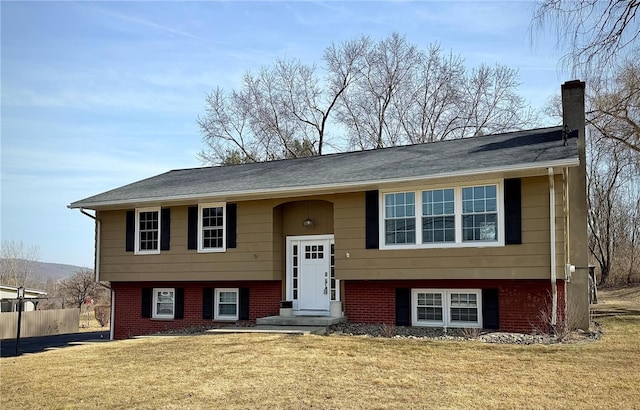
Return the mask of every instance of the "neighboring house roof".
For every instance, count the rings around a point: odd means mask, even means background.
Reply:
[[[33,289],[29,289],[25,288],[25,297],[30,297],[27,295],[47,295],[47,292],[45,291]],[[7,292],[17,293],[18,287],[14,286],[4,285],[0,285],[0,290],[6,293]]]
[[[210,197],[230,197],[259,192],[263,193],[308,190],[339,186],[365,186],[369,184],[426,179],[450,176],[461,176],[483,173],[541,168],[552,166],[576,166],[579,162],[575,134],[564,143],[562,126],[462,139],[318,156],[247,164],[174,170],[71,203],[70,208],[97,208],[116,205]]]

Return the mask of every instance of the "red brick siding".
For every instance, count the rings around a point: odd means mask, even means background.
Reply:
[[[116,282],[111,284],[115,294],[114,339],[121,339],[192,326],[209,325],[214,321],[203,319],[203,288],[249,288],[249,311],[250,321],[255,321],[256,318],[279,314],[279,303],[282,298],[281,281],[244,281],[242,282]],[[142,317],[141,306],[142,288],[184,288],[184,319],[160,320]]]
[[[543,320],[542,310],[550,309],[551,291],[550,282],[546,280],[409,280],[388,281],[345,281],[344,307],[346,316],[350,322],[361,323],[383,323],[391,325],[395,324],[395,288],[445,288],[449,289],[464,288],[474,289],[493,288],[498,288],[499,310],[499,324],[501,331],[528,332],[547,330]],[[558,281],[559,320],[563,317],[564,307],[564,282]]]

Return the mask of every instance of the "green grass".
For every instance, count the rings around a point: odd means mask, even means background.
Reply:
[[[443,341],[334,336],[290,336],[253,334],[177,336],[119,341],[64,349],[0,360],[1,381],[0,408],[63,409],[108,408],[113,409],[144,408],[148,409],[273,408],[301,409],[314,408],[407,408],[640,409],[640,315],[629,315],[602,318],[603,336],[599,341],[551,345],[518,346],[485,344],[475,341]]]

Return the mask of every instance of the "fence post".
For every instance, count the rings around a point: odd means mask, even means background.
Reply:
[[[20,355],[19,354],[20,337],[21,329],[21,322],[23,306],[24,291],[24,287],[20,286],[17,290],[18,295],[18,317],[17,324],[16,347],[16,356]]]

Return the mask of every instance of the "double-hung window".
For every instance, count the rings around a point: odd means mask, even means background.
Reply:
[[[422,191],[422,243],[432,243],[455,242],[455,210],[454,189],[440,189],[436,190]]]
[[[498,239],[497,222],[498,224],[497,201],[497,190],[496,185],[489,185],[485,186],[467,187],[462,189],[462,215],[463,241],[494,241]]]
[[[225,224],[225,203],[214,203],[212,204],[200,204],[198,208],[198,250],[201,252],[215,252],[224,251],[226,247]]]
[[[416,317],[417,321],[427,324],[430,323],[435,325],[442,324],[444,316],[443,311],[443,293],[439,292],[424,292],[416,293]]]
[[[503,220],[501,203],[502,193],[502,182],[470,186],[459,186],[399,192],[382,192],[381,197],[382,204],[380,237],[383,249],[399,249],[445,247],[484,246],[501,246],[505,244],[502,232]]]
[[[140,254],[155,254],[160,253],[160,207],[156,207],[152,208],[142,208],[136,209],[135,253]]]
[[[475,327],[482,327],[481,312],[481,291],[477,289],[412,289],[412,322],[414,326],[458,327],[456,328]]]
[[[153,308],[152,317],[160,319],[173,319],[175,312],[175,288],[153,288]]]
[[[238,320],[239,314],[239,293],[238,288],[215,288],[215,295],[214,320]]]
[[[391,193],[385,195],[385,205],[384,209],[385,215],[385,244],[416,244],[415,192],[403,192],[401,193]]]

